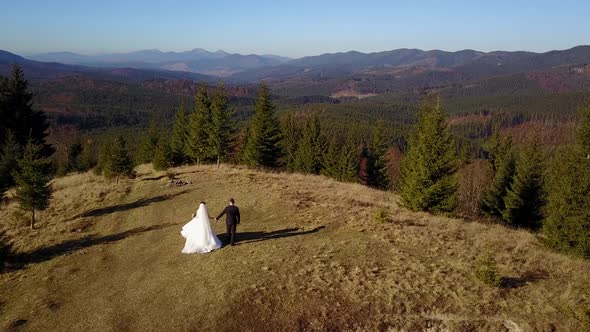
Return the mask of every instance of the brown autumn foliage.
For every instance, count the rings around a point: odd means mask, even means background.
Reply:
[[[388,151],[386,156],[388,173],[390,180],[390,185],[391,189],[396,190],[397,184],[400,178],[400,163],[402,158],[402,154],[398,147],[391,147]]]
[[[458,209],[459,213],[464,216],[475,217],[480,215],[480,203],[486,190],[492,182],[493,174],[487,162],[479,159],[468,164],[464,165],[459,169],[458,174],[459,185],[458,190],[458,198],[459,202]]]

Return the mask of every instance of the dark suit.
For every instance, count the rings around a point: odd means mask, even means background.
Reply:
[[[236,225],[240,223],[240,215],[239,208],[234,205],[229,205],[222,211],[216,219],[220,219],[224,215],[226,215],[227,239],[232,246],[235,242]]]

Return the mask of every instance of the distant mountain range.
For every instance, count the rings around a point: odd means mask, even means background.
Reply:
[[[191,72],[223,77],[245,70],[277,65],[287,62],[291,59],[274,55],[257,55],[253,54],[245,55],[228,53],[221,50],[213,52],[198,48],[189,51],[181,52],[165,52],[155,49],[138,51],[134,52],[96,55],[84,55],[68,52],[60,52],[40,54],[29,56],[27,59],[44,62],[55,62],[67,64],[102,67],[124,67],[142,69],[155,69]]]
[[[0,50],[0,75],[5,75],[9,74],[13,64],[18,64],[23,68],[28,79],[38,80],[51,79],[67,76],[83,76],[95,79],[118,81],[119,82],[141,82],[154,79],[180,79],[213,82],[219,78],[201,74],[189,72],[165,70],[156,69],[121,67],[116,66],[101,68],[79,65],[66,64],[55,62],[44,62],[31,60],[15,54],[6,51]]]
[[[297,77],[303,78],[328,79],[359,73],[371,72],[384,74],[404,68],[420,68],[421,72],[432,70],[439,72],[453,72],[465,79],[477,79],[497,75],[504,75],[535,70],[546,70],[558,66],[590,63],[590,46],[579,46],[567,50],[542,53],[497,51],[488,53],[471,50],[466,50],[451,52],[437,50],[427,51],[415,49],[401,49],[372,53],[364,53],[353,51],[342,53],[330,53],[317,56],[311,56],[289,61],[280,65],[241,71],[231,76],[234,80],[248,81],[266,79],[281,79]]]
[[[590,63],[590,46],[578,46],[571,49],[541,53],[496,51],[488,52],[465,50],[454,52],[435,50],[402,49],[371,53],[356,52],[334,53],[292,59],[271,55],[252,55],[230,54],[223,51],[210,52],[201,48],[185,52],[164,52],[157,50],[148,50],[126,53],[89,56],[66,52],[42,54],[26,58],[4,51],[0,51],[0,74],[9,73],[11,63],[21,63],[29,79],[48,79],[76,75],[97,79],[125,82],[140,82],[156,79],[182,79],[196,81],[215,82],[221,78],[228,83],[252,83],[264,80],[273,83],[287,93],[296,95],[365,96],[377,94],[447,87],[458,84],[467,86],[497,77],[513,77],[507,80],[520,80],[524,77],[538,87],[550,87],[554,89],[587,90],[590,79],[587,68]]]

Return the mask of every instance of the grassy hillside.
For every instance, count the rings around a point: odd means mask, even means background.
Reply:
[[[298,330],[461,330],[525,331],[538,330],[580,331],[583,327],[580,317],[583,301],[590,301],[590,262],[553,253],[541,246],[533,233],[500,226],[413,213],[400,208],[395,195],[352,184],[339,183],[323,177],[266,173],[236,168],[190,167],[174,169],[179,178],[193,183],[182,187],[169,187],[167,177],[142,165],[138,178],[116,185],[87,173],[58,179],[54,185],[56,191],[51,207],[40,215],[39,229],[30,231],[13,201],[0,210],[1,229],[5,229],[26,265],[0,275],[0,329],[119,331],[133,330],[256,331]],[[238,227],[238,245],[203,255],[181,255],[184,240],[178,232],[203,199],[214,216],[232,195],[241,209],[244,222]],[[478,260],[488,251],[496,259],[503,282],[499,289],[484,285],[473,277]],[[390,214],[387,222],[377,223],[372,216],[382,208]],[[223,223],[213,224],[215,232],[224,232]]]

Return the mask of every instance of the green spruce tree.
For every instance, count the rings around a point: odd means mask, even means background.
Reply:
[[[505,221],[514,225],[535,228],[539,227],[543,217],[542,210],[545,204],[546,196],[544,189],[543,158],[543,154],[539,143],[535,140],[532,144],[523,151],[516,164],[514,178],[511,187],[507,192],[504,200],[505,208],[502,214]]]
[[[68,148],[67,159],[67,163],[65,169],[66,172],[78,172],[82,170],[80,164],[80,157],[82,152],[83,146],[79,143],[73,143],[75,144],[71,144]]]
[[[35,143],[32,137],[25,147],[22,158],[18,162],[18,170],[13,174],[17,184],[16,196],[22,210],[31,211],[31,218],[30,227],[34,230],[35,220],[35,211],[44,210],[49,206],[49,202],[52,195],[52,189],[50,184],[53,174],[53,169],[51,160],[47,157],[43,157],[43,146]]]
[[[585,106],[581,108],[579,112],[580,114],[580,124],[577,130],[576,135],[576,144],[579,149],[586,154],[586,158],[590,160],[590,100],[585,105]]]
[[[137,165],[151,163],[153,159],[154,152],[158,144],[158,140],[160,139],[160,130],[158,126],[158,120],[154,117],[151,121],[150,126],[143,136],[141,142],[135,155],[135,162]]]
[[[170,148],[170,144],[168,138],[163,138],[159,140],[159,141],[154,153],[154,155],[152,163],[155,170],[160,171],[164,171],[168,169],[172,164],[172,152]]]
[[[511,187],[514,179],[516,162],[512,146],[512,141],[510,137],[503,139],[494,136],[490,151],[490,159],[492,167],[494,171],[494,177],[491,188],[485,194],[481,203],[481,209],[486,215],[502,218],[504,212],[506,208],[505,201],[507,193]]]
[[[109,152],[103,168],[103,175],[108,178],[115,178],[118,185],[119,178],[123,176],[127,177],[131,177],[133,174],[133,164],[130,157],[127,149],[125,140],[120,136],[114,140],[108,150]]]
[[[11,131],[14,135],[17,142],[23,148],[28,142],[30,137],[33,142],[42,146],[42,152],[44,156],[50,156],[54,151],[50,144],[46,144],[45,140],[49,126],[45,114],[41,111],[33,109],[33,95],[29,90],[28,83],[20,66],[14,65],[9,79],[5,80],[1,89],[2,99],[0,103],[0,147],[4,144],[5,135],[7,131]]]
[[[325,138],[321,132],[321,128],[318,116],[315,113],[306,123],[304,128],[302,137],[299,143],[295,158],[295,170],[307,174],[319,174],[322,168],[323,160],[323,156],[325,152]]]
[[[15,184],[12,174],[18,167],[18,160],[21,154],[21,147],[15,139],[13,134],[9,132],[4,140],[4,144],[0,150],[0,202],[4,199],[5,192],[12,186]]]
[[[82,149],[79,160],[79,166],[81,171],[87,171],[92,168],[95,164],[95,161],[93,153],[93,145],[91,140],[88,140],[82,144]]]
[[[338,175],[337,180],[345,182],[358,182],[359,176],[359,153],[358,148],[350,134],[341,150],[340,155],[338,166]]]
[[[404,205],[415,211],[450,212],[455,209],[457,202],[457,181],[455,176],[457,160],[455,142],[446,123],[444,115],[438,101],[431,103],[425,103],[418,113],[418,121],[415,131],[410,137],[408,151],[401,165],[401,175],[400,194]]]
[[[175,167],[183,164],[188,161],[187,154],[188,126],[188,121],[186,113],[185,108],[184,102],[181,102],[178,110],[175,115],[175,120],[173,128],[172,136],[170,144],[172,163]]]
[[[284,159],[283,162],[289,171],[295,171],[296,166],[295,165],[296,155],[301,138],[302,134],[302,129],[291,112],[286,117],[282,124],[282,138],[281,143],[283,155]]]
[[[387,189],[390,185],[390,181],[388,173],[386,156],[389,148],[385,135],[385,127],[383,121],[378,121],[371,134],[371,139],[368,156],[368,184],[371,186],[382,189]]]
[[[321,174],[335,179],[339,179],[340,171],[340,152],[338,149],[335,139],[332,139],[329,144],[323,157],[323,162],[322,167]]]
[[[188,138],[186,146],[187,150],[187,154],[192,161],[198,164],[206,162],[211,160],[211,148],[209,144],[209,134],[211,130],[211,101],[208,93],[207,86],[203,84],[200,87],[196,97],[195,98],[195,109],[189,116]]]
[[[233,114],[228,107],[228,96],[221,82],[218,86],[216,91],[212,98],[211,105],[211,127],[209,131],[208,144],[210,148],[210,155],[215,158],[218,164],[227,161],[233,146],[234,141],[235,125],[232,119]]]
[[[270,93],[266,85],[262,82],[256,102],[255,113],[251,120],[248,139],[243,154],[244,161],[247,165],[255,167],[274,167],[278,166],[281,155],[281,149],[280,145],[281,137],[281,131],[280,124],[275,114],[275,108],[272,103]]]
[[[109,162],[111,156],[110,151],[110,144],[106,143],[104,143],[99,146],[99,150],[98,159],[96,166],[94,168],[94,173],[97,175],[104,175],[105,167],[110,161]]]
[[[590,160],[588,156],[590,152],[590,102],[581,111],[581,117],[576,137],[576,144],[560,155],[552,172],[550,189],[548,193],[547,216],[543,224],[543,234],[546,241],[550,246],[562,252],[569,253],[590,259]]]

